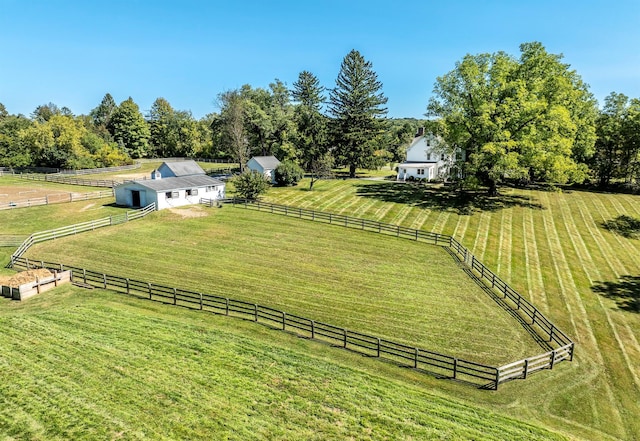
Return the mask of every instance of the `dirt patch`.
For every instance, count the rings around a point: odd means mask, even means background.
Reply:
[[[34,269],[20,272],[12,276],[0,276],[0,285],[14,287],[18,287],[23,284],[31,282],[35,282],[37,277],[39,279],[52,276],[54,274],[47,269]]]
[[[204,217],[208,215],[208,213],[204,211],[201,207],[192,207],[188,208],[169,208],[169,211],[180,216],[184,219],[185,218],[193,218]]]

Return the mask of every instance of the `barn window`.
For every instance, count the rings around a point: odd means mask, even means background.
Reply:
[[[179,198],[179,193],[178,191],[174,191],[173,193],[172,191],[172,198]]]
[[[197,196],[198,194],[198,189],[187,189],[186,192],[186,196]]]
[[[165,195],[166,198],[168,199],[172,198],[172,192],[166,192]]]
[[[431,160],[431,153],[427,153],[427,160]]]

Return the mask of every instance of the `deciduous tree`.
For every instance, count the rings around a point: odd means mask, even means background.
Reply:
[[[503,52],[465,56],[452,71],[437,79],[428,108],[428,116],[440,118],[444,128],[443,135],[448,144],[466,151],[466,173],[474,176],[487,186],[489,194],[496,194],[498,184],[507,178],[544,180],[553,182],[580,181],[586,177],[586,167],[582,162],[592,154],[595,138],[594,121],[596,112],[595,101],[577,73],[561,62],[562,56],[548,53],[539,42],[521,44],[520,60]]]
[[[113,135],[114,140],[118,143],[131,158],[142,158],[147,156],[149,151],[149,142],[150,134],[149,127],[140,111],[138,106],[130,96],[127,100],[123,101],[113,113],[108,124],[108,129]]]

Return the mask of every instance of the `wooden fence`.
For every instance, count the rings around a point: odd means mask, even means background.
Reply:
[[[78,178],[57,174],[36,174],[30,173],[28,174],[21,174],[16,176],[23,179],[38,181],[42,181],[73,185],[112,188],[124,182],[123,180],[109,180],[87,179]]]
[[[9,201],[0,203],[0,210],[17,208],[21,208],[44,205],[59,203],[65,203],[110,197],[114,196],[113,189],[109,190],[102,190],[93,192],[79,193],[60,193],[48,195],[43,197]]]
[[[339,347],[371,356],[377,357],[441,377],[455,379],[473,384],[483,388],[496,389],[498,385],[499,371],[494,367],[453,357],[333,325],[254,303],[137,280],[106,274],[64,264],[33,260],[20,257],[13,260],[14,268],[47,268],[58,271],[71,270],[73,281],[88,286],[112,290],[168,304],[181,306],[251,320],[307,338],[323,341]]]
[[[136,210],[129,210],[122,214],[115,215],[95,220],[88,221],[72,225],[45,231],[33,233],[24,241],[12,255],[9,267],[13,266],[15,261],[20,258],[34,244],[63,237],[93,230],[111,225],[115,225],[143,217],[155,210],[155,202],[143,208]]]
[[[68,170],[60,170],[59,174],[78,175],[82,175],[97,174],[114,172],[132,170],[138,169],[141,167],[141,163],[137,160],[134,164],[119,166],[108,167],[88,169]]]
[[[26,235],[14,235],[0,234],[0,247],[17,247],[21,245],[27,237]]]
[[[498,372],[496,384],[515,379],[523,379],[532,373],[544,369],[552,369],[559,361],[573,361],[575,343],[546,317],[543,313],[478,260],[470,251],[451,236],[408,228],[364,219],[294,207],[249,200],[228,198],[218,201],[201,200],[202,204],[211,205],[220,202],[251,209],[327,223],[340,226],[381,233],[442,246],[449,248],[487,287],[498,293],[503,305],[507,307],[523,319],[523,325],[535,334],[539,339],[553,349],[543,354],[537,355],[496,368]]]

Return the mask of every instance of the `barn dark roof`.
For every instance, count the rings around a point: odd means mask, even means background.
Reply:
[[[205,175],[196,175],[194,176],[171,177],[153,180],[137,180],[132,182],[140,185],[158,192],[197,188],[209,186],[225,185],[222,181],[216,179]]]

